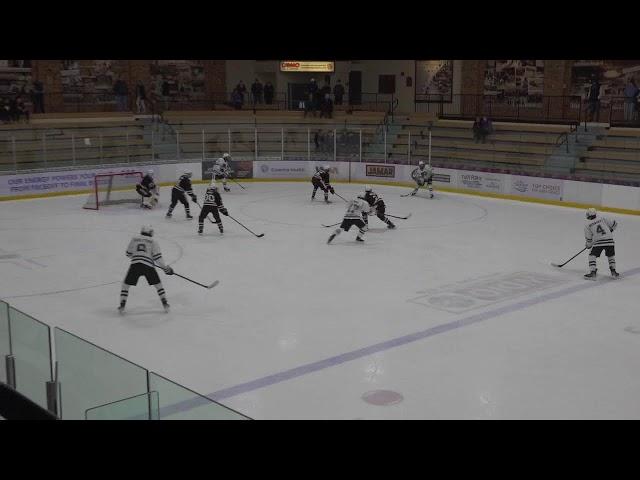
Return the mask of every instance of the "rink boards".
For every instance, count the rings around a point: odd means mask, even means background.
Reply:
[[[594,206],[612,212],[640,215],[640,191],[638,187],[499,173],[438,168],[434,168],[434,186],[439,190],[500,198],[583,208]],[[96,174],[121,173],[153,169],[160,184],[164,186],[171,186],[184,169],[192,170],[195,183],[209,180],[208,169],[212,159],[179,163],[156,163],[112,166],[105,168],[81,169],[8,175],[0,176],[0,200],[7,200],[87,193],[91,190],[92,179]],[[278,180],[291,181],[308,181],[319,165],[329,165],[332,180],[338,182],[366,183],[392,185],[414,185],[410,174],[416,165],[403,165],[360,162],[332,162],[322,161],[262,159],[254,160],[236,157],[231,166],[239,172],[238,179],[242,181]]]

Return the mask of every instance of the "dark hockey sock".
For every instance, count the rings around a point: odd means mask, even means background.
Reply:
[[[162,302],[163,303],[164,303],[168,300],[166,300],[165,291],[161,283],[161,282],[155,285],[154,285],[157,290],[157,292]]]
[[[592,272],[596,271],[596,257],[593,255],[589,255],[588,260],[589,268]]]
[[[126,302],[128,297],[128,293],[130,286],[124,283],[123,282],[121,290],[120,301],[121,305],[124,305]]]

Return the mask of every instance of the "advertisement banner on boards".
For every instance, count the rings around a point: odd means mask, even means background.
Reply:
[[[564,180],[537,177],[517,176],[512,176],[511,187],[511,194],[553,200],[562,200]]]
[[[183,164],[139,165],[107,168],[85,169],[52,172],[28,173],[13,175],[0,175],[0,196],[37,195],[44,195],[50,193],[59,193],[66,192],[71,193],[79,191],[90,190],[94,188],[93,179],[97,174],[140,172],[144,174],[152,168],[157,182],[172,182],[176,180],[183,169],[192,169],[194,179],[200,179],[200,164]]]
[[[458,172],[458,179],[459,187],[473,190],[497,193],[502,193],[504,190],[504,179],[500,174],[496,174],[480,172]]]
[[[396,172],[394,165],[374,164],[367,164],[366,166],[365,175],[368,177],[391,178],[395,178]]]
[[[261,160],[253,162],[253,178],[271,178],[275,179],[280,178],[304,178],[308,176],[312,168],[308,162],[302,161],[259,161]]]

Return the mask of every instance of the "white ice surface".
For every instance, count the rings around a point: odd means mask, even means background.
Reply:
[[[201,393],[208,394],[434,327],[488,312],[486,318],[404,344],[311,371],[302,368],[299,376],[219,400],[255,419],[300,418],[640,418],[640,319],[638,314],[640,275],[632,271],[640,266],[640,217],[611,214],[621,225],[615,234],[619,281],[610,281],[605,257],[598,259],[599,281],[585,282],[586,252],[559,271],[548,264],[566,260],[583,247],[584,212],[580,210],[442,193],[433,198],[399,196],[408,188],[376,187],[386,200],[389,214],[413,216],[407,221],[393,219],[398,228],[390,231],[374,216],[364,244],[355,243],[355,232],[342,233],[330,246],[325,243],[331,230],[320,225],[341,221],[345,203],[334,195],[332,205],[310,201],[310,183],[249,183],[245,192],[235,185],[222,196],[231,215],[265,237],[258,239],[224,216],[224,237],[207,221],[203,237],[196,235],[197,220],[187,221],[179,203],[171,220],[164,219],[170,188],[161,188],[162,207],[148,212],[131,205],[109,207],[98,212],[82,210],[84,195],[0,203],[0,298],[44,322],[65,329]],[[529,271],[559,280],[548,288],[458,313],[447,311],[411,301],[430,289],[481,277],[490,285],[495,275]],[[172,310],[165,315],[155,292],[143,279],[131,289],[125,317],[117,315],[120,285],[129,263],[123,251],[144,222],[153,225],[165,259],[178,272],[207,284],[218,278],[221,285],[208,291],[174,276],[161,275]],[[372,390],[398,391],[404,399],[393,406],[376,406],[364,402],[361,395]],[[336,191],[346,198],[362,190],[362,185],[336,185]],[[507,310],[496,316],[489,313],[503,306]],[[564,290],[574,286],[587,288],[573,292]],[[557,298],[538,298],[558,291]],[[203,185],[195,188],[201,198]]]

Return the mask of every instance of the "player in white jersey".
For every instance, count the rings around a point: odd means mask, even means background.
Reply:
[[[420,161],[418,167],[412,171],[411,175],[412,179],[416,182],[417,186],[411,194],[413,197],[418,192],[419,188],[425,185],[426,182],[430,194],[430,198],[434,197],[432,184],[433,176],[433,170],[431,166],[426,164],[422,161]]]
[[[135,286],[141,276],[144,276],[149,284],[155,287],[160,298],[165,311],[169,312],[169,305],[166,298],[164,289],[155,268],[156,265],[163,269],[167,275],[173,275],[173,269],[169,266],[165,265],[158,244],[153,238],[153,229],[149,226],[142,226],[140,235],[133,238],[130,242],[126,251],[126,256],[131,259],[131,263],[122,285],[120,299],[119,313],[123,315],[130,286]]]
[[[212,180],[216,181],[217,180],[221,179],[223,184],[224,191],[231,191],[227,186],[227,178],[233,173],[228,163],[231,157],[228,153],[224,153],[222,157],[217,160],[213,167],[213,176]]]
[[[615,255],[615,246],[612,233],[617,227],[617,222],[606,217],[598,216],[595,208],[589,208],[586,213],[587,223],[584,230],[586,242],[586,248],[591,249],[588,259],[590,273],[583,276],[587,279],[595,280],[597,271],[596,264],[596,260],[601,254],[603,250],[607,256],[610,270],[613,278],[618,278],[619,274],[616,272]]]
[[[331,234],[327,242],[330,243],[336,236],[340,234],[342,230],[347,231],[354,225],[358,227],[359,231],[355,241],[364,242],[363,238],[367,227],[362,217],[370,212],[371,208],[367,202],[359,198],[355,198],[349,202],[347,209],[340,227]]]

